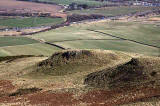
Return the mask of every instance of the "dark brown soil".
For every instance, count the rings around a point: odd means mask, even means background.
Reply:
[[[0,80],[0,97],[7,94],[11,92],[16,88],[14,87],[16,86],[12,85],[12,82],[7,80]]]
[[[69,93],[56,93],[42,92],[42,93],[40,92],[32,95],[30,95],[27,97],[30,102],[29,103],[33,105],[38,104],[44,104],[48,106],[54,106],[52,105],[57,106],[61,106],[59,105],[67,106],[74,105],[79,103],[79,101],[73,98],[73,94]]]

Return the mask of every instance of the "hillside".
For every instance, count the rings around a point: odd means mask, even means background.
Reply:
[[[132,3],[125,0],[113,0],[109,1],[103,0],[1,0],[0,3],[0,106],[160,106],[160,23],[160,7],[156,4],[148,3],[147,7],[145,3],[135,5]]]
[[[102,50],[65,50],[65,51],[54,53],[50,58],[42,57],[21,57],[9,57],[0,62],[1,79],[0,83],[1,91],[0,104],[3,105],[19,105],[23,104],[28,105],[48,105],[55,104],[56,106],[63,105],[94,105],[100,105],[111,106],[123,104],[129,104],[131,106],[135,104],[139,104],[143,103],[150,104],[154,103],[158,106],[160,101],[158,96],[160,95],[159,86],[160,59],[157,57],[148,57],[138,54],[130,54],[122,52]],[[7,89],[6,90],[6,86],[11,88]]]

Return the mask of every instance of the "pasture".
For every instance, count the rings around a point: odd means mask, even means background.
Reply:
[[[25,37],[0,37],[0,47],[11,46],[20,45],[24,45],[29,44],[38,43],[38,41]]]
[[[97,14],[107,16],[111,16],[124,15],[132,13],[141,12],[147,11],[149,10],[158,9],[158,7],[147,7],[133,6],[128,7],[130,6],[122,6],[120,7],[108,7],[102,8],[92,9],[80,10],[76,10],[70,11],[67,13],[72,14],[86,14],[84,15],[93,14]]]
[[[45,2],[56,3],[57,4],[68,5],[72,3],[82,4],[86,4],[90,6],[101,6],[107,3],[108,2],[103,2],[103,3],[98,1],[90,0],[39,0],[37,1]]]
[[[53,43],[61,46],[66,48],[77,49],[99,49],[114,50],[130,52],[139,53],[147,55],[154,55],[156,56],[160,54],[160,49],[159,41],[160,37],[159,33],[160,33],[159,27],[157,27],[153,24],[142,24],[141,22],[111,21],[99,21],[101,22],[97,22],[76,24],[66,27],[60,28],[46,32],[41,33],[31,36],[35,39],[42,39],[51,43]],[[114,36],[108,36],[108,34],[109,34]],[[95,31],[91,31],[91,30],[95,30]],[[96,31],[98,31],[100,32],[96,32]],[[146,45],[144,44],[149,44],[147,45]],[[148,46],[148,45],[152,45],[150,46]],[[157,47],[153,47],[153,46],[155,46]],[[125,39],[130,39],[128,40]]]
[[[48,56],[52,55],[55,51],[62,50],[56,47],[45,44],[39,43],[40,42],[26,37],[0,37],[0,57],[3,56],[9,56],[24,55],[41,55]]]
[[[5,56],[9,56],[24,55],[36,55],[36,56],[40,55],[49,56],[53,54],[55,52],[60,50],[62,50],[56,47],[51,46],[46,44],[36,43],[32,44],[24,45],[18,45],[6,47],[0,47],[0,57]]]
[[[17,28],[32,27],[36,27],[45,26],[49,26],[59,24],[63,22],[64,21],[63,18],[56,18],[40,17],[13,17],[15,18],[11,17],[13,18],[9,17],[1,17],[0,20],[0,26],[8,28],[15,28],[19,27]]]

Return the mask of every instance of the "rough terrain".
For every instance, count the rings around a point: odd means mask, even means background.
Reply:
[[[42,106],[46,105],[51,106],[54,104],[54,106],[66,105],[91,106],[113,106],[117,105],[132,106],[139,106],[142,104],[149,106],[155,104],[154,106],[159,106],[160,84],[159,80],[160,70],[159,57],[149,57],[138,54],[126,53],[114,51],[98,50],[72,50],[66,51],[67,50],[55,53],[47,59],[47,57],[14,57],[9,57],[1,60],[0,65],[1,78],[0,83],[0,104],[6,106],[11,105],[22,106],[20,105]]]

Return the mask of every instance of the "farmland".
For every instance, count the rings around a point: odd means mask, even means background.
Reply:
[[[0,81],[0,106],[54,106],[91,106],[118,106],[140,106],[141,104],[145,106],[160,106],[160,32],[160,20],[159,16],[160,12],[157,7],[127,6],[120,6],[121,2],[117,7],[114,5],[105,7],[93,8],[95,7],[105,5],[106,2],[102,2],[94,0],[37,0],[42,2],[38,3],[25,0],[1,0],[0,3]],[[87,5],[89,9],[80,8]],[[82,10],[72,10],[74,7]],[[76,5],[81,7],[77,8]]]
[[[1,41],[0,46],[1,47],[9,46],[22,45],[29,44],[38,43],[38,41],[33,40],[26,37],[0,37],[0,43]]]
[[[131,21],[129,22],[125,20],[123,21],[113,21],[103,20],[105,21],[93,22],[87,22],[63,27],[45,32],[39,33],[28,37],[32,39],[40,40],[44,41],[61,46],[61,47],[73,49],[95,49],[114,50],[121,51],[138,53],[147,55],[158,56],[160,51],[159,48],[159,41],[160,37],[159,35],[160,31],[158,26],[156,26],[157,22],[150,23],[139,21]],[[4,42],[4,37],[3,37],[1,46],[8,46],[12,45],[12,47],[6,47],[1,48],[0,54],[7,55],[7,51],[11,52],[9,54],[15,53],[13,54],[19,54],[30,54],[34,54],[51,55],[51,48],[55,48],[56,49],[52,51],[62,50],[56,47],[52,47],[49,45],[37,43],[34,40],[34,44],[30,44],[27,40],[23,40],[19,41],[19,43],[14,40],[15,39],[11,40],[14,42]],[[25,49],[27,51],[24,53],[23,51],[19,52],[17,52],[21,47]],[[29,52],[30,50],[34,51],[34,48],[36,52]],[[49,53],[45,52],[45,49],[49,51]],[[21,37],[24,39],[28,39],[29,38]],[[22,43],[22,42],[27,45],[20,44]],[[112,36],[107,36],[109,35],[114,35]],[[42,45],[44,46],[38,46],[40,45],[38,44]],[[36,49],[39,48],[39,50]],[[8,38],[11,39],[13,38]],[[20,45],[22,46],[17,46]]]
[[[10,0],[1,0],[0,3],[0,13],[13,14],[32,13],[30,14],[35,13],[51,13],[52,16],[58,16],[63,17],[67,16],[65,14],[60,12],[63,8],[64,7],[56,5],[44,4],[37,3],[27,2],[22,1]]]
[[[39,55],[50,56],[53,52],[61,50],[62,49],[45,44],[43,44],[38,41],[25,37],[0,37],[0,57],[3,56],[9,56],[24,55]]]
[[[128,7],[130,6],[123,6],[119,7],[108,7],[93,9],[79,10],[75,10],[67,12],[70,14],[97,14],[107,16],[112,16],[123,15],[139,12],[149,11],[151,10],[158,9],[158,7],[147,7],[133,6]]]
[[[18,45],[6,47],[0,47],[0,57],[3,56],[9,56],[24,55],[36,55],[36,56],[40,55],[49,56],[53,54],[55,52],[61,50],[60,48],[59,50],[59,48],[44,44],[38,43],[33,43],[35,44],[22,45]]]
[[[81,4],[86,4],[90,6],[101,6],[105,4],[103,1],[103,3],[98,1],[90,0],[37,0],[43,2],[47,2],[59,4],[64,5],[68,5],[74,2],[74,3]]]
[[[140,53],[148,55],[159,55],[159,42],[160,37],[159,35],[160,31],[158,26],[156,28],[154,24],[143,24],[140,22],[111,21],[103,21],[101,22],[96,22],[81,24],[75,24],[68,27],[61,28],[38,34],[31,36],[32,37],[36,39],[42,39],[48,42],[56,44],[62,46],[66,48],[79,49],[104,49],[115,50],[131,52]],[[123,38],[140,42],[138,43],[130,41],[124,40],[123,39]],[[142,43],[151,45],[153,45],[151,46],[144,45],[139,43]],[[117,37],[108,36],[108,34],[110,34],[115,36]],[[155,47],[151,47],[156,45],[158,48]],[[95,31],[91,31],[91,30],[95,30]],[[100,32],[96,32],[96,31],[98,31]]]
[[[49,26],[59,24],[63,22],[63,19],[61,18],[56,18],[40,17],[16,17],[12,18],[8,17],[1,17],[0,20],[0,26],[8,28],[15,28],[19,27],[17,28],[32,27],[45,26]]]

